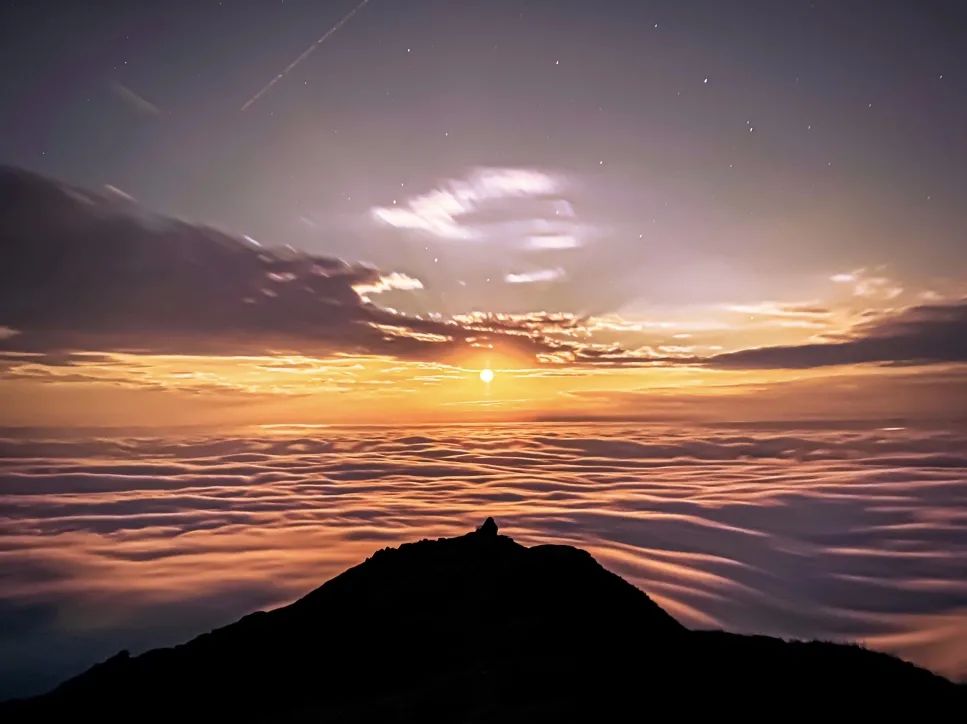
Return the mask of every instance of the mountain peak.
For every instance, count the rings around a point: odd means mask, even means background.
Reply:
[[[916,700],[919,707],[964,705],[965,689],[898,659],[852,646],[784,641],[716,632],[688,631],[639,589],[605,569],[584,550],[562,545],[523,546],[498,533],[497,523],[489,517],[477,530],[459,537],[424,540],[382,550],[288,606],[251,615],[174,648],[159,649],[136,656],[116,655],[41,697],[0,706],[4,721],[41,721],[66,716],[111,721],[212,717],[237,721],[533,721],[620,718],[641,710],[643,701],[716,713],[766,711],[776,695],[792,701],[820,700],[860,704],[868,711]],[[749,689],[769,693],[757,705]]]

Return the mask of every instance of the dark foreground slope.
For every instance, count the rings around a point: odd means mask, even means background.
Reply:
[[[457,538],[426,541],[381,551],[291,605],[271,612],[260,612],[174,648],[151,651],[132,658],[123,653],[66,682],[48,695],[0,707],[5,721],[130,721],[143,720],[292,721],[508,721],[645,719],[671,707],[676,714],[741,712],[783,716],[810,710],[835,714],[850,710],[917,713],[962,719],[965,689],[898,659],[852,646],[799,642],[686,630],[641,591],[601,567],[585,551],[563,546],[524,547],[498,533],[490,519],[479,531]]]

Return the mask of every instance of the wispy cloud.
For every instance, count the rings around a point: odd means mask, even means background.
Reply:
[[[485,240],[492,237],[508,237],[522,240],[525,246],[534,249],[565,249],[579,246],[582,228],[576,220],[575,210],[569,201],[561,197],[567,184],[561,175],[536,169],[503,167],[499,168],[476,168],[463,178],[448,180],[435,189],[390,206],[378,206],[371,209],[372,217],[380,223],[402,230],[423,233],[442,240]]]
[[[565,271],[561,268],[554,268],[552,269],[544,269],[526,272],[505,274],[504,280],[510,284],[525,284],[558,281],[566,277]]]
[[[871,271],[866,268],[859,268],[849,272],[843,272],[832,275],[829,280],[839,284],[851,285],[854,296],[870,299],[889,300],[897,298],[905,291],[895,280],[881,274],[881,267]]]
[[[354,285],[353,288],[365,301],[369,295],[378,294],[394,290],[405,291],[419,290],[424,288],[422,281],[418,279],[399,272],[394,272],[387,274],[382,274],[374,281]]]
[[[783,327],[811,329],[825,329],[830,325],[833,315],[833,311],[816,302],[794,303],[789,303],[770,301],[765,301],[753,304],[730,304],[723,307],[726,312],[742,315],[747,323],[755,323]]]
[[[726,305],[726,310],[743,314],[755,316],[786,317],[800,318],[825,317],[830,314],[830,310],[816,303],[786,303],[766,301],[754,304],[744,304]]]
[[[442,334],[435,332],[421,332],[404,325],[396,325],[371,322],[370,325],[386,336],[389,340],[396,339],[409,339],[429,343],[445,343],[453,341],[453,336]]]
[[[538,250],[562,250],[573,249],[578,247],[582,244],[575,236],[567,234],[549,234],[545,235],[532,235],[528,238],[526,246],[531,249]]]
[[[556,193],[560,190],[559,180],[539,170],[514,168],[481,168],[473,171],[467,178],[450,180],[441,187],[410,199],[402,206],[376,207],[372,209],[373,216],[380,221],[396,228],[423,231],[443,239],[470,239],[476,236],[473,225],[464,222],[464,218],[489,203],[512,198],[534,198]]]

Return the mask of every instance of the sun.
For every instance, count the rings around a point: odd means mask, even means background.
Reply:
[[[488,368],[480,370],[479,376],[482,381],[488,384],[493,381],[495,375],[493,370]]]

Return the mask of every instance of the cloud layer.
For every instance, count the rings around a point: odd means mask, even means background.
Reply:
[[[519,425],[388,428],[274,428],[249,435],[74,439],[10,437],[0,440],[0,570],[5,571],[0,604],[0,694],[43,686],[123,647],[142,648],[178,640],[251,610],[289,601],[380,547],[426,536],[457,534],[493,514],[507,532],[526,543],[574,543],[588,548],[607,566],[638,583],[680,619],[691,626],[715,626],[787,636],[866,641],[954,677],[967,677],[967,592],[962,563],[967,555],[967,439],[962,430],[844,428],[829,430],[808,426],[668,427],[635,425]]]

